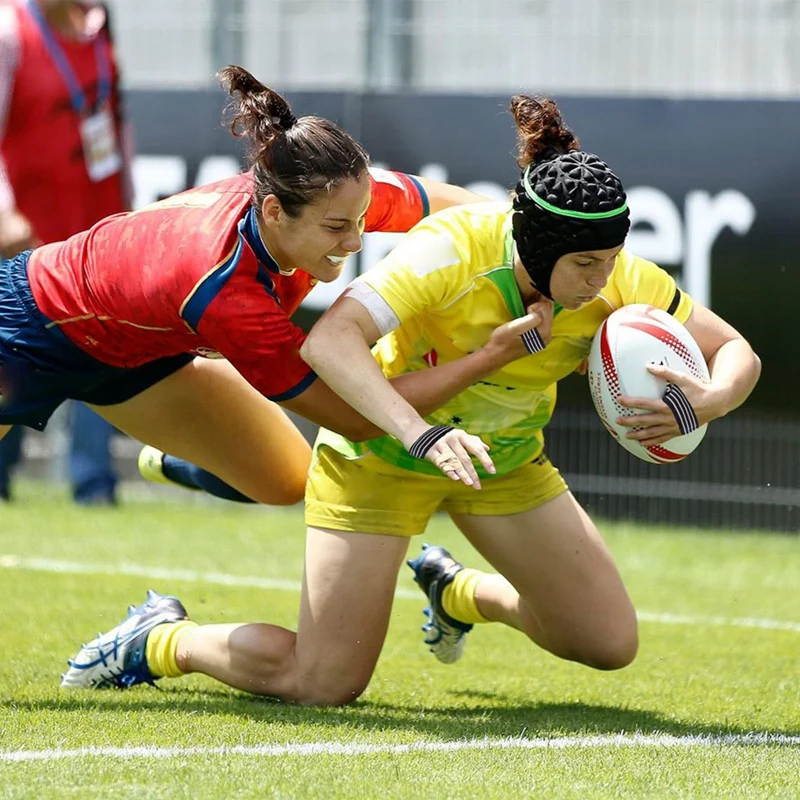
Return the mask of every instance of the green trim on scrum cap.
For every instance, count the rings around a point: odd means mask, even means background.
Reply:
[[[535,204],[548,211],[555,214],[572,218],[596,220],[611,218],[623,213],[628,209],[627,202],[618,208],[605,212],[586,212],[574,211],[560,208],[547,202],[536,194],[531,184],[529,175],[531,164],[525,170],[523,174],[523,184],[526,194]]]

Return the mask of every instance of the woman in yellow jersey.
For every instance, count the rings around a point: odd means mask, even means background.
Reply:
[[[757,381],[761,364],[746,341],[728,324],[680,291],[668,273],[622,249],[630,223],[625,194],[619,179],[600,158],[582,151],[552,101],[517,95],[510,106],[519,129],[521,175],[512,203],[487,203],[448,209],[423,220],[378,267],[359,278],[317,324],[301,350],[322,379],[387,435],[358,444],[325,429],[320,432],[306,490],[306,564],[297,634],[264,624],[204,626],[157,615],[165,600],[154,594],[132,619],[82,650],[77,661],[100,664],[98,682],[109,681],[108,671],[157,677],[202,672],[238,688],[305,704],[343,704],[356,698],[367,686],[385,638],[398,573],[413,535],[422,533],[434,511],[444,510],[499,574],[466,569],[441,547],[427,548],[411,565],[431,604],[427,641],[440,661],[456,661],[473,623],[495,621],[512,626],[555,655],[601,669],[619,669],[632,661],[638,646],[635,610],[600,534],[544,453],[542,432],[554,409],[557,381],[580,367],[603,320],[617,307],[646,302],[673,313],[695,336],[710,366],[712,381],[708,386],[659,366],[652,369],[678,387],[700,425],[722,416],[743,402]],[[482,347],[497,326],[519,324],[519,358],[467,389],[424,419],[391,387],[390,378],[455,362]],[[635,418],[642,430],[631,435],[651,445],[679,434],[676,417],[664,402],[630,399],[627,406],[649,412]],[[489,444],[493,468],[475,465],[480,480],[470,487],[462,476],[469,457],[457,440],[462,428]],[[134,641],[120,656],[119,641]]]
[[[555,406],[556,382],[581,366],[600,323],[618,306],[645,302],[671,312],[696,338],[709,364],[712,380],[708,386],[659,366],[652,369],[682,391],[701,425],[724,415],[744,401],[757,381],[761,364],[747,342],[730,325],[680,291],[668,273],[622,249],[629,225],[625,193],[619,180],[602,160],[582,151],[552,102],[519,95],[510,104],[519,130],[521,174],[512,205],[492,203],[447,210],[421,223],[376,269],[362,276],[322,319],[302,349],[304,357],[335,390],[390,436],[357,445],[327,431],[320,432],[306,491],[309,575],[326,567],[323,552],[348,552],[342,570],[355,587],[338,598],[348,610],[358,603],[360,620],[344,617],[339,631],[326,630],[362,678],[379,650],[388,617],[397,567],[407,550],[407,536],[422,533],[435,510],[444,510],[499,575],[465,569],[442,548],[428,548],[410,564],[430,603],[427,641],[441,661],[458,659],[466,632],[477,622],[498,621],[518,629],[553,654],[605,670],[630,664],[638,648],[635,611],[602,537],[543,451],[543,431]],[[529,356],[513,362],[422,420],[391,388],[387,378],[457,359],[479,347],[497,323],[524,315],[526,306],[544,300],[551,311]],[[479,493],[439,476],[430,462],[413,457],[400,444],[436,428],[463,427],[488,443],[497,474],[478,469],[483,488]],[[628,406],[649,412],[634,419],[644,430],[630,434],[649,446],[683,433],[666,403],[628,398]],[[438,464],[447,475],[464,453],[442,452]],[[355,588],[366,574],[372,594]],[[355,646],[354,632],[373,632]],[[377,340],[372,359],[367,347]]]

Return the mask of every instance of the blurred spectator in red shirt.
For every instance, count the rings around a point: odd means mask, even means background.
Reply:
[[[64,239],[87,228],[103,217],[129,209],[130,204],[130,137],[123,122],[118,72],[106,9],[102,4],[83,0],[0,0],[0,256],[5,258],[35,246]],[[110,454],[111,426],[81,403],[71,404],[70,478],[75,501],[87,504],[114,503],[116,479]],[[22,428],[15,428],[0,443],[0,499],[9,499],[9,472],[19,459]]]

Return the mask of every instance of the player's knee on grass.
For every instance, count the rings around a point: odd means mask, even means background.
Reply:
[[[342,677],[337,676],[328,671],[323,674],[322,672],[308,673],[298,680],[295,689],[296,696],[293,701],[299,705],[314,706],[343,706],[352,703],[360,697],[368,686],[369,678],[363,679],[353,675]]]
[[[638,633],[636,624],[628,625],[621,625],[617,628],[607,632],[602,637],[585,645],[579,649],[580,655],[575,659],[595,669],[609,671],[621,669],[631,664],[635,658],[638,650]]]
[[[358,682],[348,681],[338,685],[309,683],[299,687],[298,696],[295,702],[300,705],[311,706],[344,706],[352,703],[360,697],[366,689],[368,682]]]
[[[584,629],[563,628],[549,632],[547,641],[540,643],[555,656],[599,670],[608,671],[621,669],[632,663],[638,651],[638,628],[636,620],[634,616],[630,620],[618,621],[614,624]]]

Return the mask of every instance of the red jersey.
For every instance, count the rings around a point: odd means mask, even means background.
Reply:
[[[96,107],[101,89],[101,73],[107,72],[105,92],[117,127],[116,134],[120,141],[118,73],[107,28],[102,30],[90,41],[70,40],[49,29],[67,64],[59,67],[26,2],[22,0],[1,0],[13,6],[17,16],[20,49],[11,98],[7,111],[7,122],[0,148],[19,211],[30,220],[36,236],[44,242],[60,241],[75,233],[85,230],[98,220],[126,209],[124,178],[122,170],[94,183],[87,172],[80,131],[81,115],[75,108],[64,70],[69,69],[89,111]]]
[[[130,368],[164,357],[186,352],[201,356],[227,358],[254,387],[273,400],[286,400],[302,392],[316,377],[298,353],[305,336],[289,319],[316,282],[303,270],[282,274],[261,240],[251,202],[253,184],[251,172],[175,195],[138,211],[112,216],[63,242],[34,249],[28,262],[28,278],[37,307],[80,348],[107,365]],[[371,169],[372,199],[366,216],[366,231],[406,232],[427,213],[427,195],[411,175]]]

